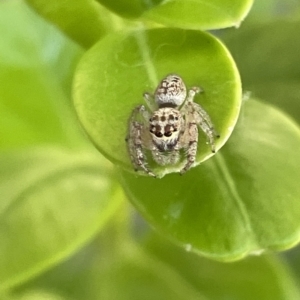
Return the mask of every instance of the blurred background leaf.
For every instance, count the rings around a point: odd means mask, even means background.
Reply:
[[[136,242],[125,238],[122,234],[120,240],[119,232],[112,223],[95,241],[64,263],[35,280],[20,288],[14,295],[21,295],[35,288],[52,293],[54,292],[68,299],[79,300],[83,299],[96,300],[100,299],[111,300],[167,299],[171,296],[175,299],[202,299],[223,300],[225,295],[227,299],[242,299],[287,300],[299,298],[299,291],[290,271],[283,260],[272,256],[251,257],[239,262],[228,264],[211,261],[177,247],[172,244],[165,239],[151,233],[141,246],[137,246]],[[146,232],[150,230],[146,227]]]
[[[255,1],[248,16],[247,15],[246,23],[252,22],[253,23],[267,23],[275,19],[292,18],[299,16],[300,8],[298,0],[265,0],[263,1]]]
[[[38,149],[29,148],[4,154],[2,151],[0,158],[1,167],[0,178],[1,201],[0,212],[1,216],[0,229],[1,242],[0,247],[0,290],[17,284],[49,268],[69,255],[83,245],[98,232],[112,214],[119,202],[119,197],[113,197],[114,190],[104,163],[93,153],[84,152],[75,154],[70,151],[42,147]]]
[[[54,24],[80,45],[86,48],[91,46],[108,32],[111,30],[114,23],[112,19],[113,17],[110,12],[93,0],[78,0],[74,1],[70,0],[27,0],[25,1],[32,6],[40,15]]]
[[[0,144],[1,149],[29,146],[37,144],[56,143],[72,146],[83,144],[83,138],[76,119],[72,111],[70,99],[70,89],[73,71],[78,60],[82,53],[81,49],[62,36],[59,32],[36,16],[20,1],[0,2],[0,34],[1,38],[0,49],[0,78],[1,82],[0,89],[0,104],[2,115],[0,122],[0,131],[1,135]]]
[[[300,36],[298,33],[300,29],[300,18],[295,20],[285,19],[273,20],[266,24],[264,23],[252,24],[251,21],[238,31],[230,31],[221,36],[229,48],[237,63],[242,78],[244,89],[250,91],[252,95],[259,97],[277,106],[291,115],[296,121],[300,122],[300,91],[299,87],[300,75],[300,58],[299,54],[300,42]]]
[[[0,2],[0,30],[1,34],[0,53],[0,71],[1,83],[0,87],[1,113],[0,130],[1,134],[0,147],[0,187],[1,193],[0,212],[1,216],[0,225],[0,289],[2,290],[24,281],[51,267],[81,247],[99,231],[118,205],[119,198],[114,196],[114,190],[117,184],[112,182],[112,167],[98,154],[83,135],[71,105],[70,96],[71,81],[75,65],[82,53],[81,49],[66,38],[54,28],[43,21],[32,12],[20,1]]]

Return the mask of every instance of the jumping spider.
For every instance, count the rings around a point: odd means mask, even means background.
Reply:
[[[201,106],[193,101],[196,94],[201,91],[199,87],[194,87],[189,90],[187,95],[186,87],[181,77],[171,73],[160,82],[154,94],[145,93],[144,98],[151,112],[147,111],[144,105],[137,106],[132,112],[129,122],[129,132],[126,139],[131,160],[135,170],[142,170],[150,176],[157,177],[148,167],[146,159],[145,150],[150,150],[155,162],[160,165],[172,165],[177,163],[180,158],[180,150],[183,149],[186,162],[180,173],[182,174],[189,170],[195,161],[197,151],[198,137],[198,125],[206,135],[212,152],[215,152],[214,138],[218,136],[215,131],[209,116]]]

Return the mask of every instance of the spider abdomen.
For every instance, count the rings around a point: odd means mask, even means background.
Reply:
[[[186,98],[187,93],[186,91],[186,87],[182,79],[178,75],[174,74],[170,74],[165,78],[161,81],[156,90],[155,95],[155,100],[156,102],[159,106],[164,105],[168,103],[171,104],[175,106],[179,106],[183,103]]]

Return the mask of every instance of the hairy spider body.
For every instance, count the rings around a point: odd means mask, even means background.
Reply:
[[[177,144],[179,139],[179,135],[182,125],[182,117],[180,113],[177,109],[170,107],[164,107],[166,108],[161,108],[154,112],[149,121],[149,130],[151,134],[153,142],[161,152],[168,151],[172,151]]]
[[[172,165],[177,163],[180,158],[180,150],[183,149],[186,158],[186,162],[180,173],[182,174],[191,168],[195,160],[197,152],[198,136],[198,125],[208,137],[212,152],[215,152],[214,138],[217,136],[209,116],[199,104],[193,102],[195,95],[200,92],[200,88],[196,87],[191,88],[187,93],[186,87],[182,79],[178,75],[170,74],[161,81],[153,95],[145,92],[144,97],[148,105],[150,112],[146,109],[144,105],[137,106],[133,111],[129,120],[129,132],[126,139],[131,160],[135,170],[142,170],[151,176],[156,176],[149,168],[146,159],[145,150],[150,150],[153,158],[156,163],[160,165]]]

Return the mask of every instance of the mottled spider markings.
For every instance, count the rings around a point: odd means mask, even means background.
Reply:
[[[180,160],[180,150],[183,148],[186,162],[180,173],[182,174],[191,168],[195,161],[197,152],[198,138],[198,125],[208,137],[212,152],[215,152],[214,138],[218,136],[215,131],[209,116],[201,106],[194,102],[195,95],[200,92],[200,88],[196,87],[191,88],[188,92],[184,83],[180,76],[174,74],[170,74],[163,79],[159,84],[154,94],[147,93],[143,94],[149,109],[148,111],[143,104],[134,109],[129,120],[129,131],[126,140],[128,144],[128,150],[135,170],[142,170],[150,176],[156,176],[147,164],[145,150],[151,151],[154,161],[160,165],[174,165]],[[153,101],[157,109],[151,109],[153,106]],[[137,121],[140,115],[142,122]]]

